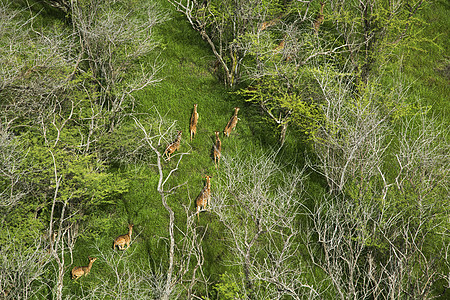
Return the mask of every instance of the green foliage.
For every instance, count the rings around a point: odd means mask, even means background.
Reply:
[[[258,104],[266,110],[272,118],[283,122],[279,125],[290,122],[294,123],[307,136],[314,133],[318,123],[323,119],[317,101],[313,98],[318,97],[314,93],[314,84],[307,84],[293,88],[286,86],[285,82],[281,81],[279,77],[272,77],[266,76],[254,84],[247,88],[243,88],[237,93],[246,97],[246,101],[252,102]],[[283,120],[282,116],[287,118]],[[306,78],[304,78],[306,83]]]
[[[226,273],[224,273],[220,275],[220,282],[216,284],[213,288],[217,291],[219,299],[223,299],[228,300],[242,299],[246,297],[246,295],[240,293],[241,291],[238,285],[237,280],[233,275]],[[239,275],[242,277],[243,275],[244,274]]]
[[[411,252],[409,263],[411,277],[404,281],[405,286],[424,275],[428,262],[435,262],[432,271],[448,274],[448,263],[441,254],[449,242],[444,233],[449,230],[448,217],[448,147],[432,157],[440,159],[431,163],[430,156],[424,155],[411,162],[407,151],[400,155],[400,143],[405,136],[413,138],[410,146],[425,144],[417,137],[429,135],[418,121],[404,137],[398,135],[404,121],[419,116],[425,109],[444,119],[448,110],[448,60],[443,55],[448,52],[448,10],[438,1],[429,2],[410,17],[410,11],[418,2],[401,1],[397,11],[385,1],[365,1],[374,5],[371,15],[365,16],[356,2],[342,1],[333,8],[325,4],[325,20],[317,36],[312,32],[310,24],[317,12],[318,1],[312,2],[306,21],[299,21],[306,11],[302,1],[208,1],[194,13],[217,44],[222,38],[224,59],[233,71],[233,82],[254,70],[267,72],[255,80],[242,83],[237,93],[231,93],[221,85],[212,69],[216,59],[209,47],[165,1],[160,1],[171,21],[154,29],[161,53],[149,52],[156,45],[149,39],[138,45],[122,39],[111,54],[106,33],[121,22],[141,24],[150,5],[135,0],[99,2],[98,10],[90,11],[91,1],[77,1],[84,13],[94,16],[92,29],[101,30],[101,38],[91,45],[94,56],[81,55],[77,38],[60,39],[60,49],[72,49],[61,54],[48,41],[71,34],[75,25],[48,12],[49,6],[34,2],[30,11],[42,10],[31,31],[30,22],[21,27],[0,15],[0,55],[2,126],[13,120],[10,143],[0,145],[4,158],[1,162],[0,189],[18,195],[15,205],[1,205],[0,251],[31,253],[36,241],[46,239],[53,200],[55,204],[54,222],[60,217],[65,203],[67,222],[80,225],[79,238],[73,250],[74,265],[86,265],[86,255],[99,256],[90,275],[74,283],[66,273],[64,296],[81,296],[100,291],[99,285],[105,282],[117,295],[128,279],[136,280],[135,290],[145,289],[145,297],[157,297],[148,281],[157,277],[158,265],[167,268],[167,213],[155,188],[158,177],[153,166],[155,156],[143,142],[141,133],[128,115],[138,116],[148,129],[159,125],[158,113],[162,113],[163,129],[175,122],[167,134],[168,140],[178,128],[184,132],[180,152],[188,152],[168,183],[169,187],[181,185],[168,199],[176,214],[176,228],[183,228],[185,222],[184,207],[192,214],[195,209],[194,201],[204,184],[202,175],[213,174],[212,185],[213,200],[219,180],[224,178],[223,169],[216,170],[210,155],[216,130],[222,131],[236,105],[241,107],[237,128],[229,138],[222,138],[223,160],[238,152],[244,157],[258,150],[278,146],[271,137],[272,131],[256,104],[270,113],[269,122],[279,125],[292,124],[301,131],[292,133],[283,150],[292,163],[302,166],[304,161],[296,158],[306,149],[299,141],[309,136],[307,150],[324,141],[316,134],[319,125],[340,141],[333,150],[337,157],[342,146],[350,141],[348,133],[339,126],[355,116],[348,112],[370,105],[387,120],[392,129],[384,142],[389,146],[383,154],[383,162],[368,181],[362,178],[363,168],[355,169],[342,192],[352,211],[343,217],[349,225],[362,224],[366,206],[373,205],[370,223],[344,233],[349,245],[363,245],[364,250],[373,254],[375,269],[382,269],[392,257],[391,249],[410,249],[409,238],[415,236],[423,252]],[[226,264],[231,255],[213,203],[213,211],[202,213],[196,229],[203,233],[204,273],[218,299],[241,299],[247,297],[241,271]],[[135,85],[135,79],[156,60],[164,61],[159,85],[125,95],[123,106],[113,113],[104,98],[121,99],[121,92]],[[343,116],[335,122],[324,119],[323,106],[328,98],[318,80],[324,73],[331,79],[329,94],[339,94],[339,81],[350,83]],[[308,260],[307,245],[295,238],[303,257],[292,258],[311,269],[300,279],[305,283],[319,282],[324,296],[335,297],[334,288],[326,285],[331,279]],[[312,171],[307,183],[308,211],[321,203],[328,192],[322,173]],[[110,252],[112,238],[126,232],[127,223],[134,223],[136,235],[129,253]],[[53,261],[33,284],[51,291],[57,264]],[[197,135],[191,143],[188,137],[188,119],[195,102],[200,114]],[[268,258],[269,242],[262,238],[257,241],[262,250],[254,256],[262,261]],[[437,149],[449,139],[446,131],[426,150]],[[267,30],[258,31],[262,23],[279,18],[283,20]],[[446,281],[433,282],[433,296],[440,294]],[[285,51],[273,51],[289,30]],[[309,220],[302,215],[295,219],[310,233]],[[206,298],[206,288],[195,285],[196,296]],[[113,88],[104,90],[99,86],[109,80],[115,80]],[[255,279],[255,287],[262,291],[271,289]],[[233,224],[242,225],[242,215],[235,214]],[[110,62],[117,62],[118,68],[107,73]],[[110,17],[121,16],[108,26],[106,11]],[[5,168],[9,159],[18,163],[10,169]],[[330,53],[326,52],[347,43],[351,45]],[[22,10],[18,17],[29,18],[28,10]],[[172,161],[163,163],[166,170],[176,165]],[[114,264],[118,266],[121,281],[115,277]],[[164,137],[157,148],[162,151],[167,141]],[[311,161],[316,162],[316,153],[306,153]],[[361,268],[370,263],[362,258],[358,263]],[[133,14],[123,16],[125,8],[132,8]],[[367,80],[354,79],[364,77],[363,68],[368,72]],[[176,242],[181,242],[183,237],[177,231]],[[299,43],[295,51],[287,43]],[[356,162],[364,161],[365,155],[358,155]],[[5,47],[15,37],[14,47]],[[239,190],[246,189],[247,176]],[[40,39],[41,24],[46,38]],[[398,161],[411,169],[400,169]],[[320,260],[323,249],[314,253]],[[273,250],[281,240],[274,238]],[[235,19],[240,27],[234,32]],[[382,231],[393,224],[392,231]]]

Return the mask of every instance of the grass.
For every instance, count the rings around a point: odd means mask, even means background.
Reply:
[[[223,85],[221,81],[210,71],[215,58],[208,46],[190,26],[182,15],[174,12],[172,7],[162,3],[163,7],[168,10],[169,20],[155,30],[155,35],[160,44],[160,53],[148,58],[150,63],[156,60],[163,65],[159,75],[163,80],[157,85],[149,88],[135,95],[140,104],[137,108],[138,113],[154,114],[156,109],[164,118],[176,121],[175,129],[183,132],[180,152],[189,152],[183,158],[179,169],[168,182],[166,189],[184,183],[176,192],[168,197],[169,204],[175,211],[177,225],[182,229],[185,221],[184,206],[187,206],[192,215],[195,211],[194,200],[204,185],[204,175],[211,175],[212,192],[214,193],[214,182],[219,173],[216,169],[211,155],[215,131],[221,132],[222,154],[226,156],[236,152],[251,152],[269,143],[261,141],[263,129],[257,128],[264,123],[255,107],[250,106]],[[130,178],[129,192],[116,203],[114,218],[115,222],[110,231],[102,239],[101,244],[108,249],[114,237],[127,231],[126,223],[135,223],[134,231],[137,237],[132,247],[136,249],[133,260],[137,261],[138,257],[152,261],[155,266],[167,263],[168,214],[162,205],[160,195],[156,192],[157,174],[151,166],[138,169],[125,169],[123,175]],[[204,271],[213,283],[219,280],[219,275],[228,269],[222,265],[227,253],[223,238],[223,227],[212,213],[201,213],[198,230],[206,232],[203,243],[205,259]],[[234,132],[227,138],[222,133],[236,106],[242,107],[239,113],[240,119]],[[198,104],[199,118],[196,135],[192,142],[189,139],[189,122],[194,104]],[[163,164],[166,171],[174,167],[178,157],[177,151],[172,160]],[[96,261],[97,273],[106,270],[105,262]],[[80,252],[87,251],[80,245]],[[165,144],[158,149],[163,152]],[[176,232],[178,238],[182,237]]]
[[[150,63],[156,60],[163,65],[159,75],[163,80],[157,85],[135,95],[140,104],[137,108],[138,113],[154,113],[155,108],[168,119],[176,121],[176,129],[182,130],[183,134],[180,152],[189,152],[183,158],[180,168],[174,175],[167,185],[171,186],[186,183],[173,194],[169,196],[168,202],[176,212],[177,225],[182,227],[184,220],[183,205],[188,206],[191,213],[195,210],[194,201],[204,184],[203,175],[212,175],[212,189],[214,194],[214,180],[221,174],[215,169],[211,154],[215,131],[222,132],[235,107],[241,107],[237,129],[228,139],[221,134],[224,156],[239,152],[250,153],[256,150],[274,148],[278,147],[275,127],[269,126],[260,111],[226,88],[211,70],[215,59],[208,46],[190,26],[183,15],[178,13],[165,1],[160,1],[162,6],[167,12],[171,19],[156,29],[155,34],[160,44],[158,54],[148,58]],[[98,243],[103,249],[110,249],[114,237],[127,232],[127,223],[135,223],[134,234],[136,240],[131,246],[134,250],[131,258],[136,262],[140,260],[149,261],[155,266],[166,260],[168,216],[156,191],[157,173],[150,167],[118,171],[129,178],[129,192],[116,202],[115,209],[108,214],[113,221]],[[420,12],[429,23],[427,35],[436,37],[435,44],[421,44],[422,50],[411,50],[404,61],[404,74],[412,83],[411,92],[425,103],[433,106],[433,110],[446,118],[450,110],[450,105],[447,100],[450,93],[448,82],[449,76],[449,57],[444,55],[449,51],[449,43],[447,35],[449,31],[448,3],[444,1],[436,1]],[[198,224],[202,230],[208,227],[203,243],[205,258],[204,271],[213,283],[218,281],[221,274],[230,269],[223,265],[227,255],[222,226],[212,213],[202,213]],[[299,166],[303,166],[303,154],[309,146],[297,139],[293,133],[288,133],[286,144],[281,154]],[[75,265],[86,265],[87,255],[97,256],[96,250],[92,245],[92,239],[81,237],[77,243]],[[199,122],[196,136],[192,142],[189,141],[189,120],[194,104],[198,104]],[[98,259],[94,264],[92,272],[100,275],[107,270],[105,263]],[[320,178],[312,177],[309,187],[320,197]],[[176,157],[170,162],[163,163],[168,170],[175,165]],[[91,280],[99,282],[102,275],[97,278],[91,274]],[[69,283],[69,289],[76,286],[80,283]],[[437,18],[440,22],[433,22],[433,18]],[[446,10],[436,9],[445,6]]]
[[[404,61],[404,74],[406,78],[411,84],[411,94],[417,98],[424,105],[431,106],[433,112],[440,118],[448,120],[450,113],[450,103],[449,99],[450,91],[450,41],[449,37],[450,27],[450,5],[448,1],[442,0],[437,0],[424,4],[423,9],[419,11],[419,16],[426,22],[422,28],[414,28],[414,32],[421,30],[419,37],[421,41],[416,48],[405,51],[406,55]]]

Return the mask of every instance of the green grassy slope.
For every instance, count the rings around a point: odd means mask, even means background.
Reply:
[[[277,148],[277,140],[272,127],[268,126],[259,110],[225,88],[220,80],[211,72],[215,58],[208,46],[190,26],[183,16],[175,11],[166,1],[159,1],[172,19],[157,28],[155,34],[160,43],[160,53],[148,59],[152,62],[156,60],[164,64],[159,75],[163,79],[157,86],[151,87],[135,95],[140,105],[136,108],[139,113],[154,113],[154,108],[171,120],[176,120],[176,129],[184,131],[180,152],[189,152],[183,158],[180,168],[169,182],[169,186],[187,183],[169,197],[169,204],[176,210],[177,224],[183,224],[183,205],[188,206],[192,214],[195,208],[193,202],[204,184],[203,176],[207,174],[212,175],[212,191],[215,177],[219,176],[212,159],[211,152],[214,139],[214,131],[222,132],[236,105],[241,107],[240,118],[236,129],[228,139],[221,134],[223,144],[223,157],[239,151],[250,152],[258,149]],[[151,261],[156,267],[164,257],[166,249],[166,241],[159,239],[167,236],[167,214],[156,191],[157,173],[150,167],[136,170],[120,170],[118,176],[127,176],[130,180],[129,193],[122,199],[118,199],[115,207],[110,213],[114,221],[98,244],[103,249],[110,249],[114,237],[127,232],[126,223],[134,223],[137,238],[130,253],[135,261],[139,259]],[[444,56],[449,47],[447,35],[449,27],[447,10],[439,10],[435,7],[449,6],[443,1],[435,1],[423,13],[430,22],[430,36],[438,36],[436,43],[440,47],[421,45],[427,52],[411,50],[404,66],[405,76],[414,83],[410,90],[426,103],[432,105],[436,111],[448,116],[450,109],[447,99],[449,94],[448,76],[448,56]],[[227,254],[222,238],[222,228],[212,213],[201,213],[199,225],[208,229],[203,245],[205,254],[205,271],[214,283],[226,268],[221,265]],[[307,147],[290,133],[284,151],[285,156],[293,160],[301,167],[303,153]],[[81,253],[98,254],[90,241],[81,237],[78,242],[75,265],[82,265],[86,262]],[[194,104],[198,104],[199,119],[197,135],[191,143],[189,140],[189,120]],[[105,263],[99,260],[93,265],[97,275],[91,277],[93,281],[102,279],[102,270],[106,270]],[[440,22],[432,22],[432,11],[438,11]],[[176,157],[170,162],[165,162],[164,166],[168,168],[175,166]],[[311,186],[318,187],[321,179],[316,178],[311,180]],[[77,284],[70,282],[68,287],[76,289]],[[164,145],[159,149],[163,151]]]
[[[277,147],[276,139],[262,141],[263,120],[256,107],[250,106],[225,87],[211,70],[215,59],[208,46],[190,26],[184,17],[178,13],[169,5],[162,3],[171,19],[157,28],[155,34],[160,44],[158,55],[148,58],[150,62],[156,61],[163,65],[158,77],[164,79],[157,85],[149,88],[135,95],[140,104],[137,108],[137,112],[143,114],[155,114],[155,107],[159,113],[169,120],[176,121],[175,129],[183,132],[181,147],[178,152],[189,153],[183,156],[179,169],[168,182],[167,188],[181,184],[185,184],[167,199],[175,211],[177,225],[182,227],[185,220],[184,206],[188,207],[191,215],[195,210],[194,201],[204,184],[204,175],[212,175],[212,190],[214,194],[214,182],[218,175],[211,155],[214,138],[214,131],[219,131],[222,142],[222,157],[226,156],[237,151],[250,152],[263,147]],[[156,191],[157,172],[151,167],[136,170],[124,170],[122,175],[130,178],[129,193],[122,199],[118,199],[114,214],[116,221],[109,232],[100,242],[103,248],[111,248],[112,239],[117,235],[126,233],[126,223],[135,223],[134,231],[138,236],[133,246],[135,250],[132,260],[136,262],[140,259],[152,261],[157,267],[161,261],[167,263],[167,243],[160,237],[167,237],[168,215],[161,202],[161,198]],[[208,226],[203,245],[205,257],[205,271],[214,283],[225,269],[222,263],[227,250],[223,242],[223,229],[213,213],[200,214],[199,230],[204,230]],[[222,133],[236,106],[241,108],[239,115],[240,119],[234,132],[227,138]],[[194,104],[198,104],[199,118],[196,135],[192,142],[189,139],[189,121]],[[178,157],[177,152],[170,162],[164,162],[164,168],[168,170],[176,165]],[[98,261],[96,267],[99,273],[105,268],[104,262]],[[165,144],[161,144],[159,150],[164,151]]]

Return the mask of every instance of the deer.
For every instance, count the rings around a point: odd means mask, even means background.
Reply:
[[[211,196],[210,187],[210,180],[211,176],[205,175],[206,180],[206,184],[199,195],[196,200],[196,212],[199,222],[199,213],[201,208],[203,209],[207,209],[207,206],[210,207],[210,200]]]
[[[88,266],[84,266],[74,267],[71,272],[72,276],[72,279],[78,279],[79,277],[88,275],[92,267],[93,262],[98,258],[92,257],[88,257],[89,261],[89,262]]]
[[[269,27],[273,26],[273,25],[277,24],[280,19],[281,18],[277,18],[272,20],[264,22],[263,22],[259,28],[259,31],[262,31]]]
[[[258,31],[262,31],[270,27],[275,25],[283,18],[288,14],[286,13],[278,15],[276,18],[275,18],[271,20],[264,22],[259,26]]]
[[[278,52],[279,52],[284,49],[287,35],[285,34],[283,37],[283,38],[279,44],[278,43],[277,47],[276,47],[272,50],[277,53]]]
[[[125,249],[128,249],[131,241],[132,230],[134,225],[132,224],[130,224],[128,225],[129,229],[128,234],[118,236],[114,241],[113,244],[113,250],[115,250],[116,246],[120,249],[118,250],[125,250],[124,246],[126,245],[128,247]]]
[[[178,130],[176,139],[171,143],[168,144],[163,154],[167,156],[167,160],[171,161],[170,160],[170,157],[174,152],[180,148],[181,138],[182,132]]]
[[[322,23],[323,23],[324,19],[323,10],[325,3],[326,2],[320,2],[320,10],[318,15],[314,23],[314,29],[316,34],[318,34],[319,28]]]
[[[226,126],[223,132],[227,137],[229,136],[232,130],[234,130],[237,123],[238,119],[237,115],[240,108],[238,107],[234,107],[235,110],[233,115]]]
[[[213,145],[213,150],[214,162],[217,168],[219,168],[219,163],[221,156],[221,141],[219,137],[219,131],[215,131],[216,140],[214,146]]]
[[[190,139],[192,142],[192,140],[196,133],[197,128],[197,124],[199,115],[197,111],[197,104],[194,104],[194,107],[193,112],[191,116],[189,129],[190,131]]]

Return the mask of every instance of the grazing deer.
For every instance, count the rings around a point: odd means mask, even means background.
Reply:
[[[273,25],[277,24],[280,19],[281,18],[278,18],[268,21],[262,23],[259,29],[259,31],[262,31],[269,27],[273,26]]]
[[[170,160],[170,156],[177,150],[180,148],[181,138],[182,132],[178,130],[176,139],[171,143],[167,145],[166,149],[163,154],[167,156],[168,160]]]
[[[119,249],[120,250],[125,250],[124,246],[126,245],[128,247],[125,249],[128,249],[131,241],[132,230],[134,225],[132,224],[128,224],[129,230],[128,234],[118,236],[114,241],[113,243],[113,247],[114,251],[117,245]]]
[[[199,115],[197,111],[197,104],[194,104],[194,107],[193,112],[191,116],[189,129],[190,131],[190,139],[192,142],[193,136],[195,136],[197,128],[197,124]]]
[[[207,206],[210,207],[210,200],[211,196],[210,187],[210,176],[207,175],[205,176],[206,180],[206,184],[199,195],[196,200],[196,212],[199,222],[199,213],[201,208],[206,210]]]
[[[89,257],[89,262],[88,266],[86,266],[74,267],[71,272],[72,275],[72,279],[78,279],[79,277],[88,275],[92,267],[93,262],[98,258],[93,257]]]
[[[217,168],[219,167],[219,163],[221,156],[221,141],[219,137],[219,131],[215,131],[216,139],[214,146],[213,154],[214,156],[214,161]]]
[[[235,110],[233,115],[226,126],[223,132],[227,137],[229,136],[232,130],[234,130],[237,123],[238,119],[237,115],[240,108],[239,107],[235,107]]]
[[[325,2],[320,2],[320,6],[321,5],[319,13],[314,23],[314,29],[316,34],[318,33],[320,25],[323,23],[324,19],[323,10]]]

